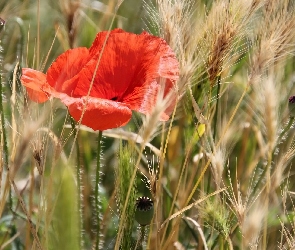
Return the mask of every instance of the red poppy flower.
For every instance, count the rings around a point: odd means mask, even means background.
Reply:
[[[163,39],[151,35],[145,32],[139,35],[126,32],[120,29],[116,29],[110,32],[105,31],[98,33],[92,45],[89,49],[82,47],[69,50],[59,56],[49,68],[46,74],[29,68],[24,68],[21,80],[27,91],[30,99],[40,103],[46,101],[51,96],[58,98],[67,106],[72,117],[77,121],[83,116],[81,123],[95,130],[103,130],[123,126],[130,120],[133,110],[146,114],[150,113],[156,102],[157,95],[161,88],[160,79],[165,80],[164,94],[167,94],[173,87],[178,78],[179,72],[178,62],[172,50]],[[169,113],[162,113],[161,118],[167,121]]]

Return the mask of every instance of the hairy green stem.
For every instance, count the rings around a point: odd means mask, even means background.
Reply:
[[[80,156],[80,152],[78,140],[75,141],[76,145],[76,150],[77,164],[76,169],[77,189],[77,200],[78,218],[79,216],[78,223],[79,245],[80,249],[83,249],[83,238],[82,233],[83,217],[81,197],[81,189],[82,191],[81,184],[81,173]],[[71,125],[74,132],[75,130],[74,138],[78,132],[79,131],[75,129],[75,126],[76,124],[73,118],[71,116]]]
[[[8,147],[6,134],[5,123],[4,110],[3,106],[3,102],[2,95],[3,97],[2,80],[2,76],[0,73],[0,107],[1,119],[1,123],[2,137],[0,137],[1,138],[3,138],[3,146],[4,162],[4,166],[5,164],[7,171],[9,168],[8,151]],[[11,189],[9,192],[9,206],[12,211],[12,200]]]
[[[1,121],[2,135],[4,147],[4,163],[8,168],[8,150],[7,141],[5,125],[4,114],[3,102],[2,95],[3,97],[2,80],[2,76],[0,73],[0,103]]]
[[[100,241],[99,239],[100,229],[100,225],[99,210],[100,212],[99,203],[99,191],[100,173],[100,165],[101,145],[102,135],[102,131],[99,131],[98,137],[97,154],[97,166],[96,170],[95,189],[95,206],[96,232],[96,240],[95,249],[98,250]]]
[[[144,242],[146,232],[145,228],[146,230],[146,226],[144,226],[140,225],[140,228],[139,237],[136,244],[135,248],[134,248],[135,250],[140,249],[140,246],[141,248]]]
[[[78,191],[77,189],[78,195],[77,194],[78,206],[78,217],[79,215],[78,224],[79,242],[80,249],[84,248],[83,247],[83,237],[82,233],[83,217],[83,211],[81,199],[81,191],[82,193],[81,184],[81,167],[79,158],[80,154],[78,140],[76,140],[76,144],[77,144],[76,148],[77,158],[77,162],[76,173],[77,183]]]

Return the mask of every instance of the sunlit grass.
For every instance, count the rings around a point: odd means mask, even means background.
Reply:
[[[157,0],[153,2],[129,1],[35,1],[12,0],[0,2],[0,17],[6,21],[4,29],[0,29],[0,94],[1,130],[0,201],[0,249],[136,249],[270,249],[294,249],[294,184],[292,176],[294,169],[294,116],[288,100],[294,93],[294,70],[295,18],[293,1],[226,0],[210,1]],[[20,67],[29,67],[45,71],[59,54],[70,48],[90,46],[98,31],[122,28],[130,32],[139,33],[146,30],[165,39],[179,59],[180,77],[176,85],[177,97],[170,95],[163,101],[161,96],[150,115],[144,117],[134,112],[132,120],[125,127],[98,133],[72,120],[66,108],[57,99],[40,105],[30,101],[20,81]],[[135,219],[136,199],[143,196],[152,198],[154,215],[149,225],[139,225]],[[166,123],[157,119],[175,97],[177,106]]]

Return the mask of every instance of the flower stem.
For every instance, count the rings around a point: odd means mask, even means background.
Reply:
[[[95,189],[95,209],[96,231],[96,240],[95,249],[97,250],[99,249],[100,239],[100,223],[99,210],[100,212],[99,203],[99,191],[100,173],[100,165],[101,147],[102,131],[99,131],[98,137],[97,154],[97,166],[96,170]]]
[[[81,180],[81,173],[80,156],[80,152],[78,140],[75,140],[76,145],[76,149],[77,165],[76,169],[77,189],[77,200],[78,218],[79,216],[78,223],[79,245],[81,250],[83,247],[83,236],[82,232],[83,218],[83,209],[81,200],[82,195]],[[76,137],[76,133],[78,133],[78,130],[75,129],[76,124],[73,118],[71,116],[71,125],[74,132],[75,130],[74,138]]]
[[[140,228],[139,237],[136,243],[135,250],[140,249],[140,246],[141,248],[144,242],[146,232],[145,228],[146,230],[146,226],[144,226],[140,225]]]
[[[80,154],[80,150],[79,148],[78,141],[76,141],[77,145],[76,154],[77,152],[77,163],[76,174],[78,190],[77,189],[78,207],[78,213],[79,217],[78,222],[79,243],[80,249],[84,248],[83,247],[83,234],[82,230],[83,226],[83,209],[81,200],[82,198],[81,178],[81,167],[79,158]]]
[[[3,138],[4,150],[4,160],[6,167],[8,163],[8,150],[6,134],[5,126],[4,113],[3,104],[2,95],[2,77],[0,73],[0,104],[1,120],[2,134]]]
[[[8,170],[9,168],[8,163],[9,165],[8,154],[8,147],[6,134],[5,123],[4,110],[3,106],[3,102],[2,95],[3,97],[2,80],[2,76],[0,73],[0,107],[1,119],[1,123],[2,137],[0,137],[0,139],[3,138],[3,148],[4,160],[4,164]],[[9,205],[12,210],[12,202],[11,189],[9,192]]]

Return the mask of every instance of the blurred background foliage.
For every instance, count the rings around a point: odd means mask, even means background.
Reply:
[[[155,0],[124,0],[115,15],[116,0],[93,1],[89,0],[78,1],[70,0],[0,0],[0,17],[6,21],[5,28],[0,33],[2,85],[3,89],[4,109],[8,138],[12,137],[11,125],[8,121],[12,119],[11,100],[12,79],[15,66],[19,61],[21,67],[31,67],[45,72],[56,57],[68,49],[80,46],[90,47],[97,33],[104,30],[120,28],[130,32],[139,33],[147,29],[155,35],[159,32],[151,23],[151,17],[145,5],[155,6]],[[200,156],[202,145],[199,141],[206,128],[197,127],[199,135],[195,134],[198,121],[193,110],[190,97],[186,95],[180,106],[181,115],[174,121],[169,140],[163,176],[163,218],[168,218],[174,193],[177,187],[182,166],[186,160],[186,155],[190,156],[188,161],[189,169],[185,174],[181,192],[185,193],[186,182],[195,181],[203,170],[196,165],[204,166],[207,160]],[[253,199],[264,184],[264,179],[260,177],[265,165],[265,159],[259,159],[257,165],[251,164],[260,146],[257,137],[258,132],[247,125],[256,119],[255,108],[255,101],[251,100],[253,93],[249,91],[246,102],[242,103],[237,118],[247,116],[247,122],[235,124],[236,128],[229,139],[233,143],[229,148],[223,174],[225,187],[232,181],[234,188],[232,192],[236,194],[241,191],[246,197],[250,188]],[[106,225],[102,231],[107,249],[113,249],[119,222],[119,218],[114,191],[116,183],[115,170],[119,165],[118,156],[120,141],[104,136],[103,145],[101,198],[103,217],[102,221]],[[192,208],[192,213],[200,215],[208,244],[214,249],[222,249],[217,246],[225,243],[229,234],[235,235],[233,242],[239,247],[243,237],[239,231],[238,221],[228,197],[214,200],[209,199],[197,208]],[[94,235],[91,229],[92,219],[91,206],[93,175],[95,171],[97,155],[97,134],[80,129],[77,141],[80,156],[73,160],[73,166],[79,164],[84,167],[82,177],[85,239],[84,240],[85,248],[90,249]],[[239,101],[249,69],[250,59],[246,53],[251,53],[255,38],[245,36],[240,42],[239,53],[233,52],[235,63],[228,65],[223,72],[223,87],[227,97],[221,100],[218,116],[221,124],[223,115],[228,117],[234,107],[230,105]],[[7,204],[0,220],[0,245],[11,238],[13,243],[2,249],[27,249],[32,241],[25,216],[20,208],[19,200],[12,195],[13,212]],[[41,152],[45,143],[44,134],[40,132],[33,135],[32,142],[26,153],[16,179],[20,190],[24,191],[24,200],[28,203],[34,219],[38,218],[38,205],[40,205],[39,194],[25,189],[29,176],[34,175],[34,152]],[[192,89],[195,98],[201,108],[210,102],[208,114],[213,113],[217,89],[211,88],[206,71],[203,66],[196,69]],[[49,123],[52,130],[65,143],[64,152],[69,155],[73,142],[73,137],[70,133],[71,120],[68,116],[65,121],[66,109],[61,105],[57,104],[54,114],[54,124],[47,120],[41,123],[46,127]],[[182,230],[178,239],[189,249],[196,249],[196,241],[202,247],[200,238],[188,221],[184,220]],[[292,56],[285,65],[283,81],[286,82],[286,92],[293,89],[295,62]],[[44,154],[46,165],[44,176],[54,183],[59,183],[62,179],[52,177],[52,154]],[[206,173],[200,187],[204,193],[208,194],[217,187],[211,175]],[[141,161],[141,170],[146,173],[148,166],[157,167],[158,160],[148,148],[145,156],[151,162]],[[198,15],[198,11],[210,10],[214,0],[196,0],[193,15]],[[73,197],[68,197],[70,202],[65,202],[57,195],[58,209],[66,208],[61,215],[66,216],[67,211],[71,212],[70,206],[74,203],[76,193],[71,191]],[[51,109],[50,103],[40,105],[32,104],[32,116],[36,119]],[[269,220],[270,232],[270,242],[279,239],[280,221]],[[128,131],[138,131],[142,122],[138,114],[134,114],[131,122],[124,128]],[[139,174],[136,182],[138,195],[150,196],[150,192]],[[288,203],[290,211],[287,215],[281,216],[280,220],[290,225],[294,218],[293,203]],[[68,193],[75,183],[71,180],[61,187],[61,193]],[[287,100],[285,104],[280,104],[283,115],[282,125],[287,121]],[[281,213],[281,207],[270,207],[270,219]],[[150,142],[159,149],[163,142],[161,136],[157,136]],[[62,233],[66,226],[78,221],[65,220],[65,224],[58,225],[57,230]],[[20,124],[25,122],[23,110],[15,110]],[[47,152],[53,152],[56,146],[50,139],[46,144]],[[23,104],[23,90],[18,83],[18,103]],[[287,178],[282,185],[282,191],[288,183],[290,191],[295,184]],[[52,246],[55,241],[50,232],[47,232]],[[36,177],[35,189],[39,188],[41,180]],[[136,224],[134,224],[133,238],[136,238]],[[251,180],[258,186],[249,188]],[[290,142],[278,146],[284,153],[284,146]],[[292,163],[288,175],[294,173]],[[290,132],[290,141],[293,140],[294,132]],[[54,186],[48,191],[57,192]],[[61,249],[65,246],[56,245],[56,249]],[[69,126],[63,131],[64,123]],[[173,225],[169,225],[168,229],[169,233]],[[226,94],[229,88],[231,94]],[[213,92],[208,97],[209,90]],[[54,209],[53,214],[59,213]],[[227,173],[229,165],[231,170]],[[64,237],[70,238],[71,234]],[[67,174],[64,178],[69,179]],[[188,150],[190,143],[192,147]],[[257,171],[252,170],[257,167]]]

